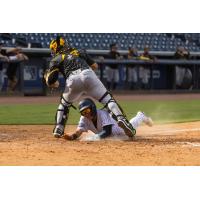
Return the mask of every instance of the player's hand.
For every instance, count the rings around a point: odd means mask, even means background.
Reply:
[[[72,141],[73,139],[74,141],[73,136],[74,135],[70,135],[66,134],[62,137],[64,137],[64,139]]]
[[[76,132],[72,134],[66,134],[64,135],[64,139],[72,141],[72,140],[76,140],[79,136]]]
[[[59,81],[56,81],[56,82],[50,85],[47,85],[51,88],[58,88],[59,86]]]

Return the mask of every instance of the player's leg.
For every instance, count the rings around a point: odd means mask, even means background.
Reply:
[[[3,82],[4,78],[3,74],[3,70],[0,70],[0,92],[2,90],[3,86]]]
[[[151,126],[149,127],[153,126],[153,122],[151,118],[147,116],[146,116],[144,112],[139,111],[136,116],[131,119],[130,122],[135,129],[136,129],[143,123],[144,123],[149,126]]]
[[[113,78],[113,70],[108,66],[106,66],[105,71],[106,75],[107,87],[110,91],[111,87],[112,83],[111,85]]]
[[[7,91],[9,91],[7,92],[14,91],[15,88],[17,84],[17,78],[14,76],[12,76],[8,78],[8,84]]]
[[[117,87],[119,82],[119,69],[113,69],[114,80],[113,89],[114,91]]]
[[[69,110],[72,104],[66,100],[63,94],[62,95],[60,101],[60,103],[57,110],[55,118],[55,127],[53,131],[53,135],[57,138],[59,138],[63,136],[64,134],[65,125],[68,119],[69,114]]]
[[[64,134],[65,125],[66,125],[68,119],[70,107],[74,106],[71,104],[82,95],[81,91],[82,89],[81,85],[83,84],[81,83],[80,82],[80,78],[77,76],[75,76],[66,81],[66,85],[65,90],[61,97],[59,106],[58,107],[55,118],[55,127],[53,131],[53,135],[58,138],[62,137]]]
[[[136,130],[133,128],[132,124],[128,121],[124,112],[120,105],[117,102],[109,92],[105,92],[103,96],[99,99],[99,102],[106,106],[107,108],[110,112],[113,118],[114,119],[116,120],[120,128],[121,127],[123,129],[127,136],[132,137],[136,134]]]
[[[11,88],[12,86],[12,90],[13,92],[16,88],[18,80],[16,76],[14,76],[14,79],[13,77]]]
[[[101,103],[112,113],[113,118],[117,121],[119,126],[124,129],[125,133],[130,137],[132,137],[134,136],[136,132],[135,130],[127,119],[123,110],[112,96],[106,89],[105,87],[92,70],[84,70],[86,71],[84,75],[85,81],[84,80],[85,88],[87,88],[87,94],[89,95],[100,102]]]

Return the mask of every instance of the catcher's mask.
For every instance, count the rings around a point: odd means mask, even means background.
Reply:
[[[69,50],[71,48],[67,40],[66,40],[62,37],[58,36],[58,37],[50,42],[50,48],[52,56],[54,56],[58,54],[59,53],[60,53],[65,50]]]
[[[83,99],[82,102],[81,100],[78,107],[81,114],[82,115],[84,116],[86,114],[91,113],[92,116],[95,117],[97,113],[97,109],[95,104],[92,99],[88,98],[85,98],[87,99]]]

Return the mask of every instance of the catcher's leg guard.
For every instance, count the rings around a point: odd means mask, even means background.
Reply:
[[[66,101],[62,95],[60,102],[60,104],[59,104],[55,118],[55,127],[53,131],[53,135],[57,138],[59,138],[63,136],[64,134],[65,125],[67,121],[69,113],[69,108],[70,108],[72,104]]]
[[[111,114],[113,118],[114,119],[116,120],[118,124],[124,131],[127,136],[132,137],[136,134],[136,131],[131,124],[127,119],[125,114],[122,108],[121,107],[112,96],[109,92],[107,92],[99,99],[99,103],[100,102],[105,105],[105,106]]]

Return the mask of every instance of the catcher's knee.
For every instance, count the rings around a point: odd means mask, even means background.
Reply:
[[[114,120],[115,119],[117,122],[118,117],[123,116],[125,116],[123,109],[121,107],[113,97],[112,94],[107,91],[99,100],[100,103],[104,104],[105,108],[107,108],[107,109],[112,116]]]
[[[99,99],[99,102],[106,106],[107,106],[108,103],[114,100],[115,101],[110,92],[106,91],[103,96]]]

